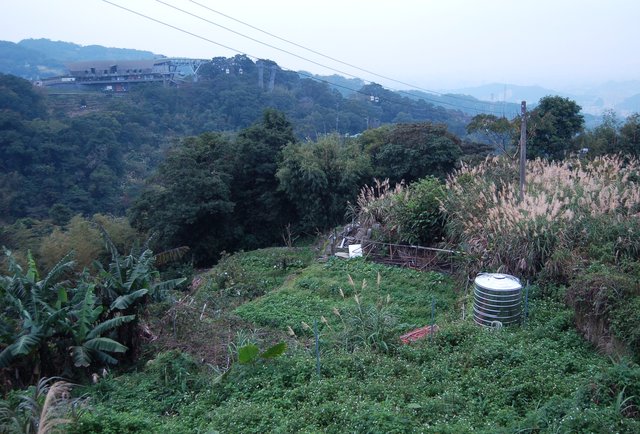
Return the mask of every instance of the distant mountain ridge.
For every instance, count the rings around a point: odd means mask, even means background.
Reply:
[[[106,47],[99,45],[93,45],[83,46],[73,43],[58,41],[53,41],[46,39],[27,39],[19,42],[18,45],[34,51],[47,54],[51,58],[64,62],[73,62],[87,60],[133,60],[158,58],[163,56],[147,51],[133,49]]]
[[[576,87],[562,91],[536,86],[524,86],[501,83],[494,83],[473,87],[467,87],[452,90],[449,92],[470,95],[481,100],[493,102],[503,101],[504,102],[518,104],[522,101],[527,101],[528,105],[533,106],[544,96],[555,95],[569,98],[577,102],[582,108],[584,113],[600,117],[606,110],[613,110],[621,116],[627,116],[633,113],[640,112],[640,80],[621,82],[608,82],[592,86]]]
[[[494,83],[473,87],[468,87],[446,90],[439,94],[412,90],[404,90],[399,93],[414,99],[421,99],[448,109],[458,110],[468,115],[484,112],[511,117],[519,113],[520,101],[527,101],[529,107],[533,108],[542,97],[552,95],[567,97],[577,102],[582,108],[586,118],[588,127],[597,124],[605,111],[612,110],[623,117],[640,112],[640,80],[623,82],[608,82],[591,86],[577,87],[560,91],[539,86],[525,86],[501,83]],[[44,39],[26,39],[16,43],[0,40],[0,72],[32,80],[67,74],[66,63],[93,60],[136,60],[160,58],[165,56],[148,51],[92,45],[84,46],[74,43]],[[299,75],[304,78],[312,78],[326,82],[334,89],[346,97],[363,88],[368,82],[358,78],[348,78],[335,74],[326,76],[300,71]]]
[[[303,78],[311,78],[328,83],[330,87],[338,91],[345,97],[347,97],[356,92],[368,83],[363,80],[358,78],[348,78],[335,74],[328,76],[319,75],[304,71],[298,71],[298,74]]]
[[[448,109],[459,110],[466,114],[473,115],[483,112],[489,112],[498,115],[503,115],[509,117],[515,116],[519,110],[520,104],[507,103],[500,101],[491,102],[488,98],[483,99],[461,92],[443,94],[429,93],[417,90],[396,90],[395,92],[415,100],[421,99]],[[300,76],[304,78],[310,77],[328,83],[330,87],[336,90],[346,97],[359,91],[367,82],[358,78],[348,78],[335,74],[328,76],[314,74],[304,71],[299,71]]]
[[[488,99],[478,98],[466,93],[460,92],[456,92],[436,94],[431,94],[421,91],[411,90],[407,92],[417,97],[451,109],[459,110],[470,115],[475,115],[479,113],[488,113],[509,118],[516,116],[519,112],[521,105],[503,101],[492,101]]]
[[[453,89],[448,92],[452,93],[470,95],[478,99],[491,102],[506,102],[520,105],[521,100],[530,103],[535,103],[545,96],[552,95],[557,95],[565,97],[571,96],[551,89],[544,88],[540,86],[525,86],[510,84],[494,83],[473,87],[469,87]]]
[[[64,71],[64,66],[61,62],[48,58],[45,54],[19,45],[12,42],[4,41],[0,41],[0,72],[32,80],[38,78],[50,76],[60,75],[61,71]]]
[[[132,60],[157,58],[163,56],[147,51],[131,49],[105,47],[97,45],[82,46],[77,44],[59,41],[53,41],[46,39],[26,39],[16,43],[5,41],[0,41],[0,72],[14,75],[31,80],[66,74],[65,63],[87,60]]]

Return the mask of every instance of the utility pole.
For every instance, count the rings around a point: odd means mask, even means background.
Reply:
[[[526,169],[526,105],[526,101],[521,101],[521,123],[520,146],[520,171],[519,169],[520,179],[519,187],[520,201],[523,201],[524,196]]]
[[[269,92],[273,92],[275,83],[276,70],[276,66],[275,64],[271,66],[270,76],[269,87],[269,89],[268,87]]]
[[[258,85],[259,89],[263,89],[264,87],[263,79],[264,69],[264,64],[261,59],[256,62],[256,65],[258,69]]]

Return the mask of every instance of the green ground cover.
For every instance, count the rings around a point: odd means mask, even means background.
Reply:
[[[86,389],[91,404],[69,431],[75,433],[171,432],[175,433],[248,432],[639,432],[637,414],[640,392],[640,368],[632,362],[604,357],[578,335],[573,324],[573,312],[557,297],[551,297],[533,289],[527,325],[495,330],[479,328],[467,316],[463,321],[461,305],[470,301],[450,277],[369,263],[364,260],[309,262],[308,251],[287,252],[288,265],[282,265],[284,248],[234,255],[211,272],[195,298],[202,302],[227,291],[228,296],[238,284],[244,288],[221,315],[238,316],[252,327],[241,336],[264,349],[273,340],[286,339],[288,350],[282,357],[248,364],[234,363],[224,377],[217,366],[203,366],[184,352],[162,353],[135,372],[109,377]],[[435,301],[435,321],[441,329],[435,336],[410,345],[400,345],[397,337],[410,328],[430,324],[432,301]],[[318,324],[321,369],[318,377],[312,327],[315,320]],[[246,290],[268,279],[257,293]],[[218,275],[232,270],[233,282]],[[284,337],[290,328],[296,336]]]

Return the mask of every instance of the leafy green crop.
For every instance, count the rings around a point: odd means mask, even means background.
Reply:
[[[255,363],[257,360],[262,359],[266,360],[273,359],[280,356],[285,352],[287,347],[285,342],[281,342],[270,347],[261,353],[258,347],[253,344],[246,345],[238,349],[238,362],[241,364],[246,364]]]
[[[435,273],[424,273],[379,265],[360,259],[345,261],[332,260],[294,269],[289,279],[282,278],[282,284],[234,309],[236,313],[274,336],[281,336],[289,326],[295,334],[287,343],[287,352],[266,363],[257,363],[265,341],[244,340],[238,346],[238,359],[248,363],[232,365],[220,382],[220,372],[181,363],[171,368],[185,380],[180,388],[158,376],[160,364],[151,363],[143,371],[105,379],[86,391],[93,397],[92,411],[82,416],[70,432],[166,432],[189,433],[220,432],[488,432],[637,432],[640,428],[638,410],[640,403],[640,366],[628,360],[614,361],[601,356],[574,330],[574,312],[542,292],[530,299],[527,325],[491,330],[479,327],[457,309],[459,291],[449,277]],[[388,351],[370,344],[344,345],[342,331],[355,336],[365,322],[348,325],[335,314],[334,308],[344,317],[360,306],[378,308],[397,320],[385,342],[414,325],[429,324],[431,300],[436,302],[436,322],[440,329],[431,340],[427,339],[408,345],[393,344]],[[310,344],[311,332],[305,326],[315,321],[319,324],[321,375],[317,376],[315,352]],[[237,255],[249,275],[259,275],[268,258],[256,259],[256,268],[246,265],[253,253]],[[280,354],[284,342],[264,351],[262,355]],[[214,285],[204,284],[201,296],[216,290]]]

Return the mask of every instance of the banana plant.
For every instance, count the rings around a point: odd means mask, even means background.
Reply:
[[[148,295],[155,301],[159,301],[165,298],[167,292],[183,283],[186,279],[182,278],[164,281],[160,281],[158,272],[154,267],[155,257],[146,242],[139,254],[134,247],[127,256],[120,254],[107,232],[100,227],[105,244],[111,255],[111,261],[107,268],[96,261],[95,265],[99,272],[100,282],[98,286],[103,304],[110,306],[110,310],[116,310],[125,311]]]
[[[169,290],[173,289],[185,281],[185,278],[161,281],[159,273],[154,267],[155,258],[147,243],[140,249],[133,248],[128,255],[120,254],[107,232],[100,227],[106,247],[111,254],[111,260],[109,266],[105,267],[98,263],[94,264],[99,271],[97,280],[96,291],[102,305],[110,307],[105,316],[115,319],[119,317],[135,315],[150,298],[156,301],[163,300]],[[125,327],[118,329],[117,341],[131,349],[130,356],[134,358],[141,333],[137,320],[133,320]]]
[[[239,348],[238,351],[238,362],[241,364],[252,364],[261,359],[266,360],[277,358],[285,352],[287,347],[286,342],[281,342],[270,347],[261,353],[259,349],[255,344],[248,344]]]
[[[66,282],[60,281],[63,276],[73,268],[74,263],[70,260],[68,255],[58,262],[45,277],[41,280],[34,259],[30,251],[27,255],[27,269],[25,273],[9,250],[4,249],[8,262],[9,276],[0,276],[0,287],[4,301],[4,308],[0,316],[0,320],[4,334],[3,343],[6,345],[0,354],[0,368],[7,367],[16,356],[28,356],[45,345],[45,340],[56,332],[60,324],[65,322],[66,311],[62,305],[67,296]]]
[[[125,353],[128,347],[113,339],[102,335],[110,332],[135,319],[135,315],[121,315],[102,321],[100,319],[104,309],[103,305],[98,305],[94,292],[95,284],[81,283],[75,292],[68,315],[70,323],[69,332],[73,338],[73,344],[69,349],[75,367],[87,367],[96,361],[106,364],[116,364],[117,360],[108,353]]]
[[[51,363],[46,357],[55,347],[59,355],[68,352],[71,356],[73,364],[77,367],[86,367],[95,362],[114,364],[117,360],[110,353],[124,353],[128,348],[119,342],[104,335],[133,320],[136,316],[118,314],[105,320],[103,314],[104,306],[98,304],[95,295],[95,285],[86,282],[86,275],[75,286],[61,280],[71,270],[74,264],[67,255],[41,280],[33,256],[28,251],[26,271],[17,263],[9,251],[4,250],[8,260],[10,275],[0,277],[0,288],[5,307],[0,312],[0,326],[3,348],[0,354],[0,368],[7,368],[18,357],[26,358],[34,356],[29,362],[35,371],[39,371],[42,363]]]

